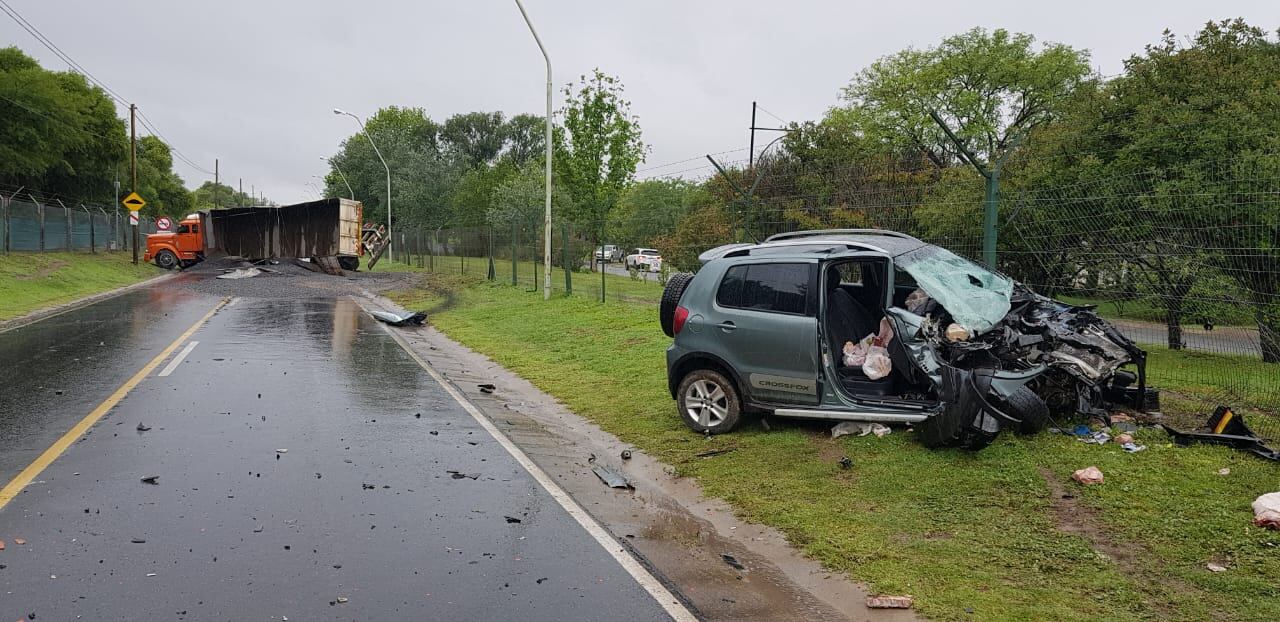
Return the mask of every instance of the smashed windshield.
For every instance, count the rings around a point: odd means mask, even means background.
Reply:
[[[927,245],[895,257],[895,263],[913,277],[920,288],[945,308],[956,322],[977,334],[987,332],[1009,312],[1013,284],[1009,279],[939,247]]]

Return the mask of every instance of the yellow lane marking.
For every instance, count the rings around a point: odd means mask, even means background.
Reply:
[[[199,320],[189,328],[73,427],[64,434],[0,490],[0,510],[4,507],[73,443],[120,401],[202,326],[220,309],[230,300],[225,297]]]

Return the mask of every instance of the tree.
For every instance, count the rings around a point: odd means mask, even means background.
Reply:
[[[447,149],[467,167],[476,167],[492,163],[503,149],[506,128],[502,112],[471,112],[463,114],[456,114],[445,121],[440,133],[440,138],[446,145]]]
[[[0,120],[0,184],[23,186],[46,194],[103,201],[113,196],[115,176],[120,164],[127,161],[127,144],[123,121],[116,117],[114,103],[100,88],[90,85],[79,73],[47,71],[15,47],[0,49]]]
[[[698,185],[681,179],[654,179],[637,182],[626,189],[610,217],[610,230],[609,239],[625,245],[650,246],[657,237],[671,233],[683,217],[695,208],[709,203],[711,196]]]
[[[528,114],[520,114],[514,116],[506,122],[503,132],[505,143],[503,158],[510,161],[517,166],[521,166],[528,162],[537,160],[541,161],[544,155],[545,145],[545,121],[543,116]]]
[[[630,103],[624,99],[624,87],[619,80],[596,69],[590,77],[582,75],[578,83],[564,87],[565,104],[560,113],[564,119],[563,128],[553,136],[557,153],[554,164],[558,176],[564,183],[574,205],[572,216],[580,228],[591,230],[598,246],[608,216],[624,189],[632,179],[637,165],[642,161],[646,148],[641,138],[641,130],[637,119],[630,112]]]
[[[193,207],[191,194],[185,187],[182,180],[172,169],[172,157],[170,147],[156,136],[144,136],[138,139],[137,156],[138,191],[147,201],[147,205],[142,210],[145,216],[156,217],[164,215],[179,219],[189,213]]]
[[[991,162],[1011,146],[1016,138],[1053,119],[1061,105],[1089,76],[1088,54],[1062,44],[1046,44],[1038,51],[1034,49],[1034,36],[999,29],[989,32],[979,27],[943,40],[939,46],[923,50],[908,49],[880,59],[861,72],[843,91],[851,119],[867,136],[883,144],[888,151],[917,150],[940,168],[952,165],[961,157],[959,151],[929,114],[933,110],[983,162]]]

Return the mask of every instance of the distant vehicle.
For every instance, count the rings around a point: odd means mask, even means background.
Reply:
[[[656,249],[642,248],[633,248],[629,254],[625,257],[625,266],[628,270],[634,268],[640,270],[652,272],[659,272],[661,268],[662,260],[660,253]]]
[[[165,269],[185,268],[204,260],[207,254],[220,252],[253,260],[285,257],[308,258],[336,257],[337,263],[343,270],[357,270],[360,256],[370,249],[369,235],[361,230],[362,206],[360,202],[346,199],[330,198],[296,205],[227,208],[202,211],[188,215],[179,222],[175,230],[147,235],[143,259]]]
[[[595,261],[600,262],[609,263],[622,261],[623,257],[622,249],[615,245],[606,245],[599,247],[595,250]]]

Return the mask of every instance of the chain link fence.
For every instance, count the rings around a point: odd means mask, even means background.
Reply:
[[[113,207],[80,203],[69,205],[59,200],[45,201],[32,194],[11,195],[7,196],[0,194],[0,252],[87,252],[131,250],[132,235],[127,212]],[[142,216],[139,220],[140,245],[142,234],[156,233],[155,219]]]

